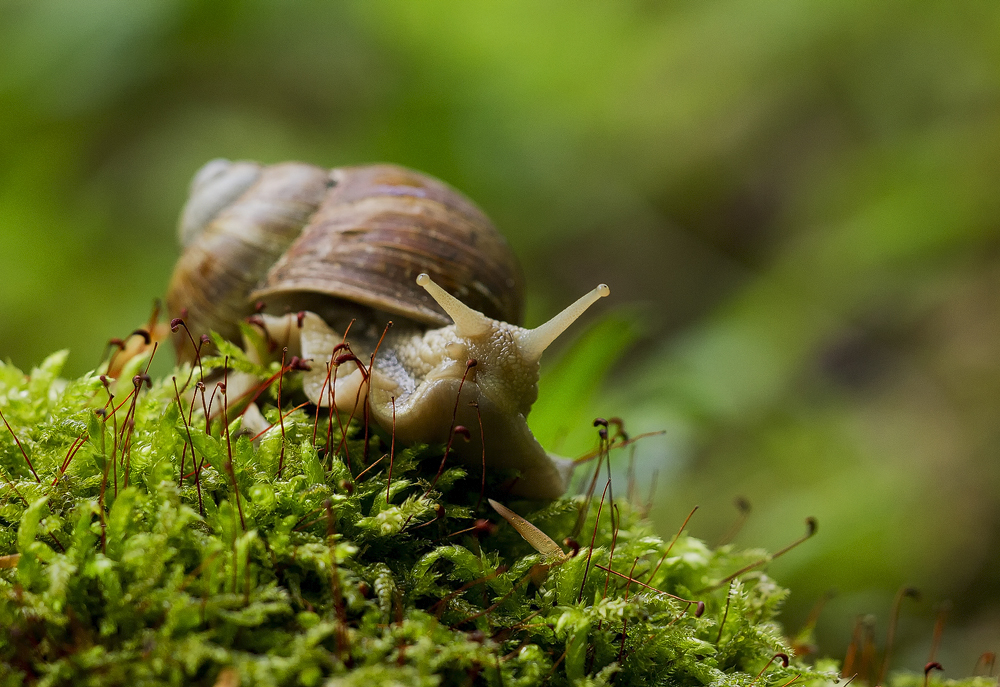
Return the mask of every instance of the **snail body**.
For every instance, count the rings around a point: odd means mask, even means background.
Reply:
[[[526,417],[536,397],[539,359],[546,346],[609,289],[599,286],[542,326],[530,331],[519,326],[523,307],[523,282],[519,266],[502,236],[471,201],[436,179],[400,167],[383,165],[328,170],[296,163],[263,167],[251,163],[212,161],[197,175],[178,230],[185,248],[173,276],[167,301],[173,317],[183,317],[196,337],[210,329],[237,341],[239,321],[254,313],[260,300],[274,316],[257,317],[269,336],[311,363],[302,383],[310,402],[351,414],[366,402],[370,419],[402,443],[449,443],[464,461],[520,470],[512,492],[531,498],[555,498],[565,490],[570,464],[546,453],[528,429]],[[190,344],[177,346],[179,360],[192,360],[194,352]],[[465,426],[468,440],[451,436],[456,426]],[[342,355],[348,328],[351,356]],[[378,344],[389,320],[394,324]]]

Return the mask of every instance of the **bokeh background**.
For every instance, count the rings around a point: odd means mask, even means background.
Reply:
[[[667,430],[638,444],[636,460],[643,490],[658,475],[652,515],[668,537],[698,503],[690,530],[714,544],[738,518],[733,498],[748,498],[753,511],[734,543],[776,550],[802,534],[806,515],[819,518],[818,535],[771,566],[772,575],[793,589],[784,620],[794,633],[828,589],[838,592],[819,618],[820,653],[842,657],[857,615],[873,613],[883,638],[892,597],[903,584],[920,587],[923,597],[904,606],[894,666],[923,669],[938,604],[952,602],[939,658],[950,676],[970,675],[980,652],[1000,649],[1000,192],[1000,4],[987,2],[826,2],[590,0],[307,2],[156,0],[3,0],[0,4],[0,354],[26,370],[56,348],[71,347],[70,374],[97,366],[106,340],[143,324],[176,259],[175,222],[193,172],[212,157],[307,161],[330,166],[388,160],[431,172],[465,191],[495,219],[525,263],[533,325],[601,280],[614,292],[546,363],[542,397],[531,421],[547,445],[572,456],[593,446],[593,416],[623,416],[631,433]]]

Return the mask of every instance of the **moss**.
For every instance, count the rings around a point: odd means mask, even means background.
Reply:
[[[486,494],[502,501],[558,542],[573,534],[583,543],[575,557],[544,559],[480,498],[480,476],[448,464],[435,483],[442,449],[416,446],[395,451],[389,484],[389,442],[352,423],[341,437],[339,423],[285,403],[280,419],[274,384],[257,400],[272,427],[255,439],[243,431],[234,406],[229,427],[205,422],[204,407],[215,388],[214,408],[230,405],[216,386],[192,410],[183,398],[194,388],[188,372],[147,384],[136,359],[116,383],[91,374],[68,382],[58,378],[65,356],[57,353],[28,375],[0,364],[0,406],[11,429],[0,436],[0,684],[505,685],[777,685],[834,679],[830,662],[808,665],[796,657],[775,617],[787,593],[758,568],[727,584],[716,584],[765,554],[722,547],[714,550],[686,534],[665,543],[629,502],[587,506],[583,496],[544,503],[504,499],[503,475],[488,475]],[[241,364],[263,380],[277,371]],[[786,668],[774,656],[792,656]]]

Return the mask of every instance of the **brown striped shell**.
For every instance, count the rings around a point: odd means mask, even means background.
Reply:
[[[184,251],[174,271],[166,300],[171,317],[183,317],[195,338],[213,329],[229,340],[239,341],[238,323],[254,312],[256,302],[264,301],[271,312],[317,309],[317,299],[336,309],[338,303],[358,305],[435,327],[451,322],[438,305],[414,282],[417,275],[425,272],[451,294],[491,318],[516,324],[522,321],[524,285],[520,267],[509,246],[482,211],[455,189],[428,175],[390,164],[328,169],[294,162],[261,167],[255,163],[218,160],[208,163],[192,181],[191,196],[182,214],[179,232]],[[176,339],[179,360],[192,360],[193,350],[183,339]]]

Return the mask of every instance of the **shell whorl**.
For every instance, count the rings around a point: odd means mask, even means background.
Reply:
[[[482,211],[456,190],[429,176],[392,164],[334,169],[330,175],[336,184],[300,235],[268,273],[263,285],[251,295],[254,300],[295,302],[295,294],[324,294],[438,327],[451,321],[443,311],[415,281],[417,274],[428,273],[450,293],[492,318],[519,324],[523,316],[523,279],[519,265],[509,246]]]
[[[176,265],[166,301],[172,317],[183,317],[195,337],[213,330],[230,340],[239,340],[239,322],[253,313],[256,301],[264,301],[271,312],[297,311],[323,301],[333,308],[346,303],[404,317],[424,325],[439,326],[451,321],[444,312],[415,282],[416,274],[429,273],[444,289],[494,319],[520,324],[523,313],[523,277],[515,255],[484,213],[457,190],[430,176],[391,164],[329,169],[298,163],[261,166],[254,163],[214,160],[203,167],[192,182],[192,194],[182,214],[178,232],[185,251]],[[175,341],[180,360],[193,360],[193,349],[179,338]]]
[[[315,211],[328,189],[329,172],[318,167],[296,163],[287,163],[260,168],[250,184],[239,194],[239,184],[223,188],[223,197],[237,196],[226,203],[205,201],[203,195],[226,185],[217,179],[195,194],[187,205],[195,211],[182,213],[181,234],[189,242],[175,268],[168,291],[167,304],[171,317],[183,317],[195,337],[215,329],[226,339],[239,340],[238,323],[254,311],[247,295],[300,232],[303,225]],[[178,358],[189,360],[193,358],[193,350],[177,341]],[[240,176],[245,176],[246,163],[235,163],[234,167]]]

